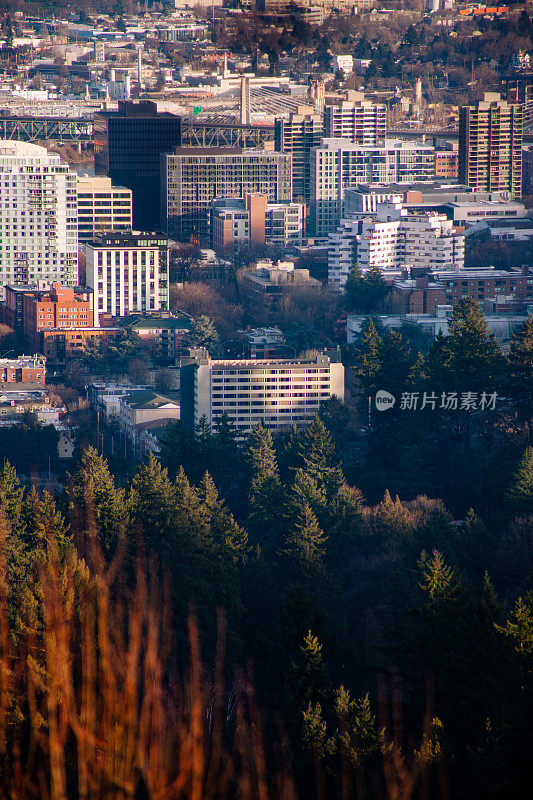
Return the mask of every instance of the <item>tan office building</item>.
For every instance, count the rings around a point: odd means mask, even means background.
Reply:
[[[509,190],[514,198],[521,196],[522,169],[523,107],[518,104],[509,104],[496,93],[485,93],[484,98],[474,106],[465,106],[460,109],[459,132],[459,167],[458,172],[459,182],[469,186],[478,191],[492,191]]]
[[[80,176],[77,181],[78,201],[78,241],[88,241],[105,232],[130,232],[132,228],[132,193],[130,189],[120,186],[114,186],[109,177],[98,177]]]

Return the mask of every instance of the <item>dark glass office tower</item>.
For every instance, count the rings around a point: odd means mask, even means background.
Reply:
[[[125,186],[132,190],[132,221],[134,230],[152,231],[160,229],[160,155],[181,146],[181,118],[169,113],[158,113],[156,103],[148,101],[141,102],[120,101],[118,112],[100,113],[98,122],[95,126],[95,156],[97,171],[104,171],[115,184]]]

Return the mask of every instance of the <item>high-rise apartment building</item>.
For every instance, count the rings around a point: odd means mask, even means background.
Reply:
[[[174,152],[161,156],[161,215],[163,227],[169,235],[181,241],[188,241],[192,237],[208,244],[210,237],[210,211],[212,201],[218,197],[242,197],[246,194],[265,194],[270,202],[289,202],[291,198],[291,160],[288,154],[238,148],[177,148]]]
[[[362,184],[417,183],[431,180],[434,175],[434,148],[428,145],[397,140],[387,140],[383,146],[363,146],[344,139],[325,139],[320,146],[311,149],[310,233],[318,237],[324,237],[335,230],[343,215],[344,194],[346,189]]]
[[[0,140],[0,296],[4,298],[6,284],[34,282],[38,280],[59,280],[68,285],[76,285],[78,281],[78,251],[76,174],[70,171],[68,165],[62,163],[58,155],[49,153],[45,148],[29,143]]]
[[[343,101],[335,105],[326,105],[324,109],[324,136],[328,138],[343,138],[355,143],[367,146],[373,146],[383,144],[386,138],[387,124],[386,106],[366,101],[361,95],[361,99],[353,101]]]
[[[323,135],[323,117],[319,114],[308,114],[298,113],[290,115],[288,119],[277,119],[275,123],[275,147],[277,151],[290,154],[292,161],[292,197],[294,201],[310,203],[310,154],[311,148],[320,145]]]
[[[92,288],[94,295],[94,326],[99,327],[102,314],[118,317],[137,311],[148,312],[168,309],[168,239],[162,235],[145,233],[121,234],[113,234],[105,235],[88,243],[86,247],[86,281],[88,286]]]
[[[160,158],[162,153],[168,152],[181,145],[181,119],[174,114],[157,112],[157,103],[148,101],[134,102],[122,101],[117,112],[101,112],[95,116],[95,160],[97,171],[108,175],[117,186],[125,186],[133,191],[133,225],[135,229],[152,231],[160,229],[159,209],[160,205]]]
[[[114,186],[110,178],[101,176],[96,177],[80,176],[77,181],[78,199],[78,237],[80,241],[88,241],[104,232],[129,232],[132,228],[132,193],[130,189],[120,186]]]
[[[331,288],[339,290],[344,286],[353,267],[357,264],[363,272],[376,267],[385,272],[397,272],[406,267],[422,270],[462,269],[464,264],[465,236],[454,229],[453,222],[444,215],[434,212],[412,214],[399,203],[385,203],[378,205],[376,214],[372,216],[362,215],[342,220],[336,232],[328,237],[328,280]]]
[[[186,427],[193,430],[204,415],[211,425],[225,412],[236,427],[240,436],[247,434],[260,422],[270,429],[283,428],[293,424],[309,423],[318,412],[321,404],[333,395],[344,400],[344,368],[342,363],[334,361],[328,356],[320,354],[311,359],[280,359],[212,360],[204,349],[192,351],[191,363],[182,366],[180,379],[181,395],[181,420]]]
[[[521,196],[523,121],[523,107],[518,104],[509,104],[496,93],[485,93],[483,99],[474,106],[465,106],[460,109],[459,126],[459,164],[458,171],[459,181],[477,190],[495,191],[502,190],[509,190],[514,198]]]

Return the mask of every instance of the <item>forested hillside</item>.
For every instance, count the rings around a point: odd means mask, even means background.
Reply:
[[[159,459],[151,456],[128,480],[89,446],[80,456],[61,497],[23,488],[8,462],[0,472],[0,640],[0,783],[3,797],[47,796],[40,787],[51,786],[51,797],[332,798],[530,798],[533,641],[533,449],[528,446],[533,397],[533,319],[517,331],[508,356],[501,356],[473,303],[465,301],[455,313],[450,339],[437,341],[426,357],[415,356],[398,334],[380,334],[370,322],[350,356],[361,382],[361,405],[376,388],[393,393],[399,400],[388,412],[373,411],[368,436],[339,401],[329,401],[309,427],[274,436],[260,424],[244,442],[224,417],[213,431],[204,423],[193,437],[176,424],[170,428]],[[420,396],[416,408],[401,407],[403,394]],[[476,408],[461,401],[465,393],[476,394]],[[459,398],[440,409],[441,393]]]

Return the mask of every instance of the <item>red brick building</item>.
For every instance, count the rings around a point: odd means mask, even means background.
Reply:
[[[399,281],[394,284],[392,296],[392,304],[395,311],[403,314],[424,313],[435,314],[437,305],[443,305],[447,303],[445,292],[442,283],[430,281],[427,276],[409,280]]]
[[[466,269],[450,271],[437,271],[409,280],[396,281],[393,286],[392,303],[395,311],[401,313],[435,313],[437,305],[456,305],[466,297],[472,298],[482,305],[489,300],[495,300],[498,308],[510,311],[533,298],[533,275],[526,272],[509,272],[501,270],[487,269],[480,270]]]
[[[63,328],[41,331],[40,336],[40,345],[39,350],[44,353],[49,363],[56,366],[61,366],[71,359],[78,358],[83,354],[86,343],[99,340],[113,338],[121,334],[121,329],[117,327],[97,327],[69,329]]]
[[[69,287],[64,287],[59,283],[53,283],[49,290],[44,290],[25,293],[23,301],[23,329],[26,346],[36,351],[41,351],[42,339],[43,332],[49,332],[53,330],[62,329],[66,332],[81,328],[85,329],[93,327],[92,292],[84,288],[76,289]]]
[[[120,334],[120,329],[112,326],[111,320],[101,319],[101,327],[95,328],[93,324],[93,291],[87,287],[63,287],[61,283],[54,283],[50,286],[7,286],[5,302],[2,307],[2,318],[5,323],[14,329],[24,347],[33,351],[42,353],[47,357],[49,364],[61,365],[70,359],[81,356],[87,342],[97,339],[110,338]]]
[[[453,179],[457,180],[458,176],[458,151],[448,150],[442,150],[435,153],[435,173],[436,177],[446,179]]]
[[[46,380],[46,358],[40,355],[22,356],[14,359],[0,358],[0,384],[25,383],[40,383],[45,386]]]
[[[466,297],[470,297],[480,302],[490,298],[495,298],[499,296],[508,296],[517,301],[525,301],[533,296],[533,277],[523,273],[489,269],[487,270],[479,270],[447,271],[432,274],[432,278],[443,285],[447,304],[455,305]]]

